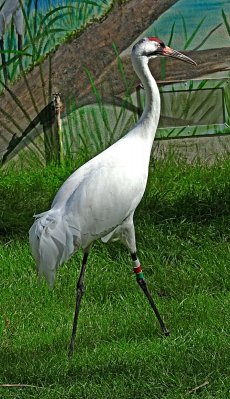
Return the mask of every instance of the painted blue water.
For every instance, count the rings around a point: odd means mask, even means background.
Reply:
[[[193,41],[187,49],[192,49],[199,45],[208,33],[219,24],[223,24],[210,37],[201,48],[212,48],[225,46],[229,46],[230,38],[224,25],[221,11],[223,9],[227,16],[230,24],[230,0],[180,0],[169,9],[156,21],[149,28],[143,35],[156,35],[162,38],[167,43],[169,39],[171,30],[174,23],[175,23],[172,44],[176,47],[183,49],[186,42],[186,39],[184,31],[184,23],[187,31],[187,41],[203,18],[204,20]],[[38,0],[39,11],[45,12],[51,7],[55,7],[62,5],[70,4],[74,5],[85,2],[82,0]],[[98,5],[98,9],[93,5],[88,14],[92,16],[100,12],[100,7],[110,3],[110,0],[92,0]]]
[[[51,8],[57,7],[61,5],[66,5],[73,4],[71,5],[83,4],[87,3],[87,0],[38,0],[37,3],[37,5],[39,12],[43,12],[46,11]],[[98,8],[101,8],[103,6],[105,6],[110,3],[110,0],[92,0],[92,7],[97,8],[96,4],[97,6],[98,4]],[[31,4],[31,10],[35,9],[34,8],[35,0],[33,0]],[[89,4],[91,0],[88,0],[88,2]]]
[[[172,45],[182,49],[186,41],[183,25],[183,17],[187,32],[187,38],[189,38],[203,18],[205,18],[197,34],[188,49],[192,49],[199,45],[208,33],[219,24],[223,25],[215,31],[201,48],[213,48],[225,46],[230,46],[230,38],[227,32],[227,30],[223,22],[222,9],[224,10],[230,24],[230,0],[181,0],[169,9],[156,21],[152,25],[145,33],[147,35],[158,35],[167,43],[169,39],[172,26],[175,23]]]

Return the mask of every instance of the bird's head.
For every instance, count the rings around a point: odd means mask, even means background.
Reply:
[[[135,44],[132,50],[132,55],[135,57],[145,57],[147,60],[158,57],[170,57],[175,58],[188,63],[195,65],[197,65],[195,61],[181,53],[165,45],[165,44],[161,39],[154,37],[147,37],[140,40],[140,41]]]

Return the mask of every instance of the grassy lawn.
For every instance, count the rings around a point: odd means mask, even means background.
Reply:
[[[167,338],[163,337],[153,312],[139,288],[131,271],[132,265],[127,250],[117,243],[104,245],[98,241],[93,247],[86,274],[86,291],[82,303],[75,352],[71,361],[67,357],[67,349],[71,332],[75,298],[75,282],[79,272],[82,254],[78,253],[59,271],[54,291],[49,292],[45,284],[37,283],[33,260],[28,246],[27,231],[32,222],[32,214],[47,209],[53,196],[57,189],[70,172],[70,168],[62,169],[47,168],[24,172],[12,171],[2,176],[0,184],[1,229],[0,260],[1,277],[0,281],[1,305],[0,384],[28,384],[32,387],[18,388],[0,388],[0,398],[89,399],[185,399],[190,397],[228,399],[230,395],[230,257],[230,160],[218,161],[214,166],[188,165],[181,162],[158,162],[151,169],[147,191],[135,217],[138,252],[147,281],[171,335]]]

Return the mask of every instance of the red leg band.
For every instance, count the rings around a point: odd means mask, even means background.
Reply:
[[[141,273],[142,271],[141,265],[134,267],[133,270],[135,274]]]

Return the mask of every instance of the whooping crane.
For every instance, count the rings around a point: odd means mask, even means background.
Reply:
[[[172,57],[191,64],[196,64],[192,59],[168,47],[158,38],[151,37],[142,39],[133,46],[131,57],[133,66],[143,85],[145,92],[145,106],[142,116],[133,128],[122,138],[74,172],[65,182],[59,190],[54,199],[50,210],[36,216],[36,219],[30,230],[30,241],[33,255],[37,263],[38,274],[45,276],[50,286],[54,284],[56,269],[72,256],[74,252],[81,248],[84,252],[82,266],[76,289],[76,304],[72,335],[69,350],[69,356],[73,353],[79,310],[84,288],[84,277],[89,251],[94,241],[99,238],[104,242],[115,239],[120,239],[126,246],[130,252],[137,281],[150,303],[158,319],[164,334],[170,335],[163,321],[148,289],[136,251],[135,231],[133,221],[134,212],[144,193],[147,181],[150,156],[152,146],[160,115],[160,97],[157,85],[148,67],[148,61],[159,56],[164,57]]]

